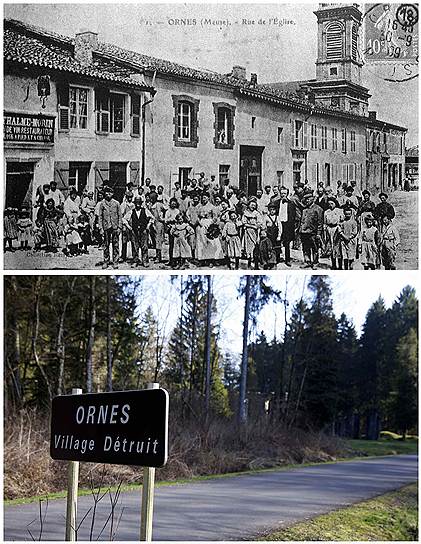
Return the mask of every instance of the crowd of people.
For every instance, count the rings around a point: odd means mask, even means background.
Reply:
[[[231,269],[239,269],[241,260],[248,268],[273,269],[281,262],[291,268],[291,250],[302,250],[302,267],[316,269],[321,257],[330,259],[331,269],[352,269],[357,259],[365,269],[395,269],[396,251],[400,242],[399,233],[394,221],[395,211],[386,193],[380,193],[376,203],[368,190],[360,192],[355,181],[347,185],[338,181],[335,190],[320,182],[314,191],[307,181],[296,183],[290,195],[289,188],[267,185],[250,197],[226,180],[220,185],[213,176],[208,180],[203,171],[197,179],[188,179],[183,186],[177,181],[168,195],[162,185],[155,186],[148,177],[142,187],[128,183],[121,203],[115,198],[113,189],[107,182],[95,193],[88,190],[81,195],[72,186],[66,199],[55,181],[40,186],[37,191],[32,213],[28,206],[18,210],[7,207],[4,214],[5,251],[34,249],[54,253],[60,250],[69,257],[89,253],[92,246],[103,248],[103,259],[97,265],[106,268],[126,262],[134,267],[149,267],[151,259],[171,268],[225,266]],[[164,252],[168,257],[164,263]]]

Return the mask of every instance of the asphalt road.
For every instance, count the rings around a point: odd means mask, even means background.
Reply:
[[[415,455],[394,456],[306,467],[285,471],[270,472],[204,481],[190,484],[156,488],[153,539],[187,541],[208,540],[233,540],[250,539],[263,531],[276,528],[342,507],[381,494],[417,480],[419,458]],[[31,540],[28,528],[38,540],[40,524],[37,503],[4,507],[4,540]],[[124,493],[116,515],[116,522],[123,507],[120,523],[115,536],[116,540],[138,540],[140,515],[140,491]],[[64,540],[65,500],[56,500],[49,503],[43,529],[42,540]],[[110,511],[110,502],[107,496],[99,504],[93,536],[96,541]],[[79,511],[78,516],[80,521],[93,502],[91,495],[79,498]],[[79,529],[78,540],[89,540],[91,517],[90,513]],[[109,523],[99,540],[111,540]]]

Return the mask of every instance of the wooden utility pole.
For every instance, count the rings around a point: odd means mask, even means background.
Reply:
[[[242,355],[241,370],[240,385],[239,400],[238,421],[240,425],[245,424],[247,420],[246,393],[248,362],[248,338],[249,324],[250,302],[251,280],[251,275],[246,275],[245,298],[244,314],[243,329],[243,340]]]
[[[66,524],[65,541],[76,541],[77,513],[78,488],[79,470],[79,461],[69,461],[68,472],[67,506],[66,511]],[[72,395],[81,395],[83,390],[75,387],[72,391]]]
[[[152,539],[153,511],[154,501],[155,468],[156,467],[143,467],[143,474],[142,495],[141,516],[140,540],[150,542]],[[159,389],[159,383],[149,383],[146,389]]]

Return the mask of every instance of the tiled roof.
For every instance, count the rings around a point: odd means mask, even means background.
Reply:
[[[25,25],[20,24],[14,29],[14,25],[5,24],[4,33],[4,61],[16,62],[30,66],[37,66],[63,72],[68,72],[100,80],[110,81],[136,88],[150,89],[149,86],[141,84],[130,76],[134,71],[120,65],[112,60],[98,57],[94,59],[92,65],[85,67],[73,57],[73,49],[71,42],[58,35],[45,37],[40,32],[38,37],[31,26],[30,32],[24,32]]]
[[[247,80],[215,72],[195,69],[180,64],[146,55],[100,41],[94,53],[94,61],[92,66],[84,67],[73,58],[74,38],[48,31],[39,27],[18,21],[6,19],[4,37],[4,59],[71,72],[91,77],[119,82],[127,85],[141,87],[129,75],[134,72],[148,71],[179,78],[226,86],[235,92],[254,99],[266,101],[299,110],[350,119],[367,124],[378,124],[379,120],[373,121],[366,117],[334,107],[315,105],[298,93],[293,91],[294,85],[281,88],[274,87],[269,84],[253,84]],[[383,123],[392,127],[404,130],[404,128]]]

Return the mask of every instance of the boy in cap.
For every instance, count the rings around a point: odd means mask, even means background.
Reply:
[[[102,268],[106,268],[111,264],[110,257],[110,244],[112,245],[113,263],[116,264],[119,257],[119,236],[122,226],[122,221],[121,210],[119,202],[113,198],[113,189],[107,185],[104,189],[104,200],[102,200],[99,206],[98,226],[103,238],[104,263]]]

